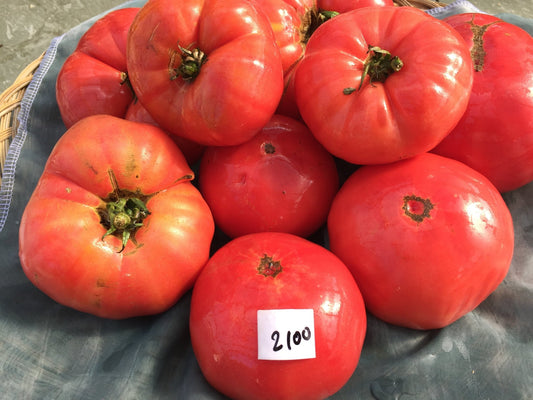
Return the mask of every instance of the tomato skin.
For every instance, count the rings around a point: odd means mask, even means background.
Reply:
[[[127,35],[132,22],[140,8],[125,8],[112,11],[94,23],[80,39],[75,50],[65,61],[58,75],[56,86],[56,96],[61,116],[66,127],[70,128],[74,123],[87,116],[97,114],[106,114],[123,117],[134,97],[132,90],[127,83],[126,50]]]
[[[288,73],[297,62],[301,58],[305,48],[305,44],[302,31],[306,29],[305,27],[304,18],[307,12],[316,8],[316,0],[295,0],[291,1],[279,0],[252,0],[253,4],[264,12],[270,22],[278,48],[279,48],[284,75]]]
[[[265,127],[249,141],[237,146],[209,147],[205,152],[200,163],[199,178],[200,190],[212,210],[217,226],[231,238],[250,233],[265,231],[273,231],[286,232],[305,237],[311,234],[324,224],[333,198],[339,187],[339,179],[334,159],[315,139],[304,124],[296,120],[276,114]]]
[[[193,165],[200,160],[205,149],[205,146],[179,136],[173,135],[167,132],[167,133],[178,146],[185,157],[189,165]],[[133,101],[129,106],[124,117],[126,119],[132,121],[150,124],[158,126],[157,122],[153,118],[139,101]]]
[[[450,324],[475,308],[499,285],[506,275],[512,258],[514,237],[511,215],[499,192],[484,176],[460,162],[433,154],[427,153],[410,159],[386,165],[361,167],[352,174],[341,188],[333,203],[328,219],[328,230],[331,249],[350,268],[361,290],[368,310],[378,317],[390,323],[417,329],[436,329]]]
[[[360,293],[350,273],[340,260],[324,248],[297,236],[284,233],[267,232],[242,236],[229,242],[215,253],[202,271],[194,287],[191,302],[190,327],[192,347],[204,376],[213,387],[232,399],[323,399],[338,391],[352,375],[357,365],[366,331],[366,313]],[[257,310],[274,309],[303,309],[314,309],[316,349],[316,358],[287,361],[258,360],[257,325]],[[275,277],[258,274],[258,265],[265,254],[280,262],[283,270]]]
[[[449,133],[465,111],[472,85],[472,64],[465,41],[449,25],[412,7],[367,7],[341,14],[320,26],[313,34],[307,45],[305,56],[300,62],[294,76],[295,97],[301,116],[317,139],[334,155],[354,164],[376,164],[392,162],[429,151]],[[369,82],[370,76],[366,76],[359,89],[365,61],[369,55],[369,45],[378,47],[401,59],[404,67],[390,75],[383,81]],[[350,94],[345,94],[345,89],[354,89]]]
[[[501,192],[511,191],[533,181],[533,81],[533,39],[527,32],[516,26],[490,15],[480,14],[463,14],[450,17],[444,20],[460,33],[467,43],[470,49],[474,50],[474,30],[485,29],[480,38],[483,44],[484,55],[483,62],[475,71],[472,92],[468,106],[464,115],[449,135],[434,149],[435,153],[459,160],[487,176]],[[518,55],[519,59],[509,64],[508,60],[515,59]]]
[[[162,128],[172,133],[206,145],[232,145],[241,143],[251,138],[273,116],[283,90],[283,73],[279,51],[267,18],[249,2],[244,0],[186,0],[178,2],[171,0],[150,0],[145,4],[132,24],[128,39],[127,60],[131,83],[139,100]],[[177,73],[182,64],[183,48],[191,51],[198,49],[206,55],[206,61],[199,68],[199,74],[190,80]]]
[[[46,164],[42,175],[24,211],[21,222],[19,241],[19,256],[24,273],[35,286],[61,304],[102,317],[116,319],[159,313],[169,308],[190,288],[208,258],[214,230],[214,223],[209,208],[191,181],[193,174],[180,150],[162,130],[151,125],[132,122],[108,115],[98,115],[85,118],[68,130],[56,144]],[[135,243],[130,239],[121,252],[122,239],[113,235],[104,236],[107,229],[101,222],[101,210],[114,192],[109,170],[114,174],[119,190],[147,196],[146,206],[151,213],[134,234]]]

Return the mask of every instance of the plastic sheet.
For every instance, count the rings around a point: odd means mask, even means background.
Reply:
[[[26,95],[21,114],[21,127],[9,153],[0,195],[0,268],[3,278],[0,282],[0,397],[8,399],[220,399],[225,398],[209,386],[201,374],[190,345],[188,326],[190,292],[169,310],[161,315],[118,321],[101,319],[72,310],[57,304],[33,287],[23,274],[18,258],[18,226],[24,208],[39,178],[49,153],[64,129],[55,100],[55,79],[64,60],[71,53],[79,38],[99,16],[95,17],[54,40]],[[508,276],[496,291],[474,311],[444,329],[429,331],[417,331],[391,326],[369,315],[367,336],[359,364],[350,382],[331,399],[445,399],[533,399],[533,247],[533,183],[504,196],[513,216],[516,233],[515,253]],[[479,11],[471,4],[462,0],[432,14],[437,17],[465,11]],[[533,21],[506,14],[502,17],[532,32]],[[132,1],[121,6],[141,6],[144,1]]]

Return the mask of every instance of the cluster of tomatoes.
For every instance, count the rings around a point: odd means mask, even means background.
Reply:
[[[340,389],[355,371],[366,334],[366,311],[389,323],[416,329],[436,329],[452,323],[479,305],[503,281],[513,257],[513,221],[501,194],[533,181],[533,39],[521,29],[488,15],[463,14],[440,21],[415,8],[395,6],[391,1],[149,0],[143,7],[115,10],[96,22],[81,38],[75,51],[67,58],[57,78],[57,103],[67,130],[53,150],[20,223],[20,260],[25,273],[38,288],[60,303],[97,316],[117,319],[165,312],[193,287],[189,322],[193,349],[206,380],[230,398],[326,398]],[[519,53],[524,60],[509,65]]]

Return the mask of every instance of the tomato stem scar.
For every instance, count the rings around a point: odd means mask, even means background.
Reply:
[[[272,257],[264,254],[260,261],[259,265],[257,269],[258,273],[266,277],[270,277],[275,278],[278,274],[282,272],[282,268],[281,263],[279,260],[274,261]]]
[[[483,37],[488,27],[496,22],[492,22],[485,25],[481,26],[474,24],[474,15],[469,23],[470,27],[473,34],[472,40],[473,44],[470,53],[473,63],[475,72],[481,72],[484,67],[486,52],[484,48],[484,42]]]
[[[414,195],[410,195],[403,198],[403,204],[402,208],[406,216],[407,216],[416,222],[421,223],[425,219],[430,217],[430,212],[434,207],[434,206],[429,199],[424,199],[418,196]]]

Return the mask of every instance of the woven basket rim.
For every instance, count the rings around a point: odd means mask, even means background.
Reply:
[[[17,131],[19,123],[17,119],[24,94],[44,56],[44,51],[41,55],[25,67],[20,73],[11,86],[8,87],[0,96],[0,185],[2,181],[3,172],[7,154],[9,147]],[[429,9],[442,7],[446,4],[433,0],[394,0],[394,3],[399,6],[407,6],[422,9]]]
[[[5,161],[10,144],[16,134],[19,123],[18,120],[18,115],[24,94],[43,58],[45,53],[43,52],[40,56],[27,65],[19,74],[11,86],[8,87],[0,96],[0,183],[1,185]]]

